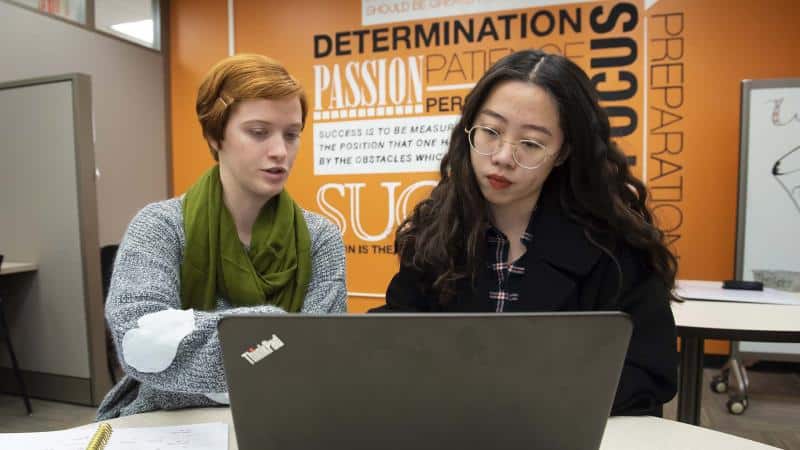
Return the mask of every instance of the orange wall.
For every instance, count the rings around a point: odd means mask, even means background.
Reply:
[[[683,119],[672,127],[684,131],[684,151],[675,160],[683,167],[682,171],[662,179],[661,186],[672,185],[678,175],[682,175],[684,185],[683,200],[677,203],[683,211],[683,222],[676,248],[680,257],[680,278],[717,280],[733,278],[734,270],[739,149],[740,83],[743,79],[785,78],[800,76],[800,65],[796,44],[800,39],[800,6],[794,1],[780,1],[754,2],[742,0],[661,0],[650,10],[649,37],[653,38],[663,26],[663,20],[653,18],[653,14],[683,13],[685,21],[682,36],[685,40],[685,104],[681,111]],[[707,342],[707,351],[718,353],[728,351],[727,343]],[[655,186],[656,165],[651,162],[648,168],[649,187]],[[670,212],[662,221],[674,223],[675,212]],[[651,154],[657,146],[651,135],[649,146]],[[655,104],[657,94],[650,93],[649,101]],[[656,52],[652,43],[649,48],[651,59]],[[650,116],[650,126],[654,128],[656,117]]]
[[[195,102],[198,89],[204,75],[213,64],[228,55],[228,27],[226,2],[215,0],[174,0],[169,2],[170,7],[169,16],[170,23],[169,56],[171,111],[173,196],[181,194],[208,168],[214,163],[204,139],[195,112]]]
[[[739,148],[740,82],[744,79],[799,77],[800,71],[797,44],[800,40],[800,6],[794,0],[757,2],[741,0],[659,0],[650,14],[682,11],[685,15],[685,82],[686,102],[682,127],[685,134],[685,144],[681,162],[684,166],[684,232],[678,250],[680,257],[680,276],[684,278],[724,279],[733,277],[734,264]],[[649,179],[654,176],[654,164],[649,164]],[[651,37],[655,27],[650,24]]]
[[[673,247],[681,259],[679,277],[693,279],[725,279],[733,276],[739,141],[739,104],[740,80],[748,78],[780,78],[800,75],[800,59],[794,46],[800,39],[800,9],[793,0],[756,2],[745,0],[659,0],[646,14],[638,1],[641,23],[647,22],[646,38],[641,26],[631,34],[647,50],[648,61],[642,52],[635,70],[640,77],[640,90],[633,102],[643,113],[647,103],[648,117],[638,135],[622,141],[623,149],[639,158],[636,170],[641,170],[646,156],[648,186],[658,188],[684,183],[678,199],[652,203],[661,206],[657,215],[663,228],[674,228],[678,237]],[[204,0],[175,0],[170,3],[171,44],[170,49],[174,194],[180,194],[212,163],[194,114],[194,97],[202,75],[217,60],[227,55],[227,22],[225,2]],[[283,61],[313,96],[313,49],[312,34],[371,28],[361,26],[360,0],[329,2],[318,0],[275,2],[236,0],[236,52],[262,52]],[[660,131],[683,132],[683,149],[675,155],[661,155],[675,172],[659,178],[658,160],[653,159],[661,137],[655,133],[658,119],[651,106],[659,106],[659,90],[654,88],[655,79],[642,77],[661,48],[652,39],[664,36],[663,21],[657,14],[682,14],[683,30],[672,37],[683,41],[683,88],[685,96],[682,106],[671,111],[681,119]],[[367,205],[378,211],[384,206],[378,183],[388,176],[369,175],[313,176],[312,127],[304,135],[304,144],[287,188],[307,208],[318,211],[316,188],[323,183],[366,182]],[[380,292],[397,265],[392,255],[348,255],[348,289]],[[366,229],[381,229],[386,216],[381,212],[363,217]],[[350,298],[350,311],[359,311],[383,301],[374,299]],[[399,176],[404,184],[435,178],[433,172]],[[513,42],[519,47],[542,45],[545,41]],[[712,344],[709,350],[716,352],[728,351],[725,344]],[[648,154],[642,154],[643,133],[647,133]],[[377,55],[350,55],[344,60],[356,60]],[[386,57],[413,53],[406,50],[382,55]],[[452,52],[453,48],[439,48],[440,53]],[[549,38],[562,42],[570,36]],[[575,60],[586,69],[586,61]]]

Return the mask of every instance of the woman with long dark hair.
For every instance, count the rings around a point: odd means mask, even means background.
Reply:
[[[621,310],[633,316],[634,329],[611,414],[661,414],[663,404],[675,395],[677,383],[676,333],[670,306],[677,265],[647,207],[647,192],[642,182],[631,174],[625,156],[610,139],[610,123],[585,72],[565,57],[529,50],[508,55],[488,70],[466,98],[461,118],[452,133],[449,148],[441,163],[439,183],[398,228],[396,245],[401,267],[387,289],[386,304],[375,312],[511,312]]]

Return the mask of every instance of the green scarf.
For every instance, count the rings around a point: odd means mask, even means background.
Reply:
[[[219,174],[219,165],[214,165],[186,193],[183,206],[183,214],[186,243],[181,270],[181,304],[183,309],[213,310],[216,306],[216,295],[222,296],[234,306],[275,305],[289,312],[299,312],[303,304],[311,274],[310,235],[301,209],[284,190],[264,205],[253,226],[250,249],[246,250],[239,239],[234,221],[223,201],[223,191]]]

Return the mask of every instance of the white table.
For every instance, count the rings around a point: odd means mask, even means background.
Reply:
[[[0,275],[5,275],[17,273],[38,271],[38,267],[36,263],[22,262],[18,262],[4,261],[0,267]]]
[[[791,305],[748,303],[729,301],[711,301],[693,300],[692,291],[679,290],[688,299],[682,303],[672,302],[672,311],[675,318],[678,334],[681,338],[681,359],[680,382],[678,398],[678,420],[695,425],[699,423],[702,388],[703,350],[704,339],[717,339],[743,341],[800,342],[800,305]],[[718,286],[715,296],[724,295],[729,291],[721,289],[721,282],[707,282],[705,287]]]
[[[763,450],[776,448],[742,438],[674,421],[652,417],[613,417],[608,421],[600,448],[610,450],[635,450],[648,449],[653,450],[692,449],[715,450]],[[232,419],[229,408],[200,408],[175,411],[160,411],[124,417],[107,421],[115,428],[180,425],[210,422],[221,422],[229,425],[229,450],[238,450]]]

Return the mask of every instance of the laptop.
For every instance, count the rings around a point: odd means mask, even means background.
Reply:
[[[367,449],[373,450],[594,449],[599,447],[617,387],[632,328],[629,316],[619,312],[585,312],[577,313],[478,314],[267,315],[225,316],[218,325],[237,441],[240,449],[296,450]]]

